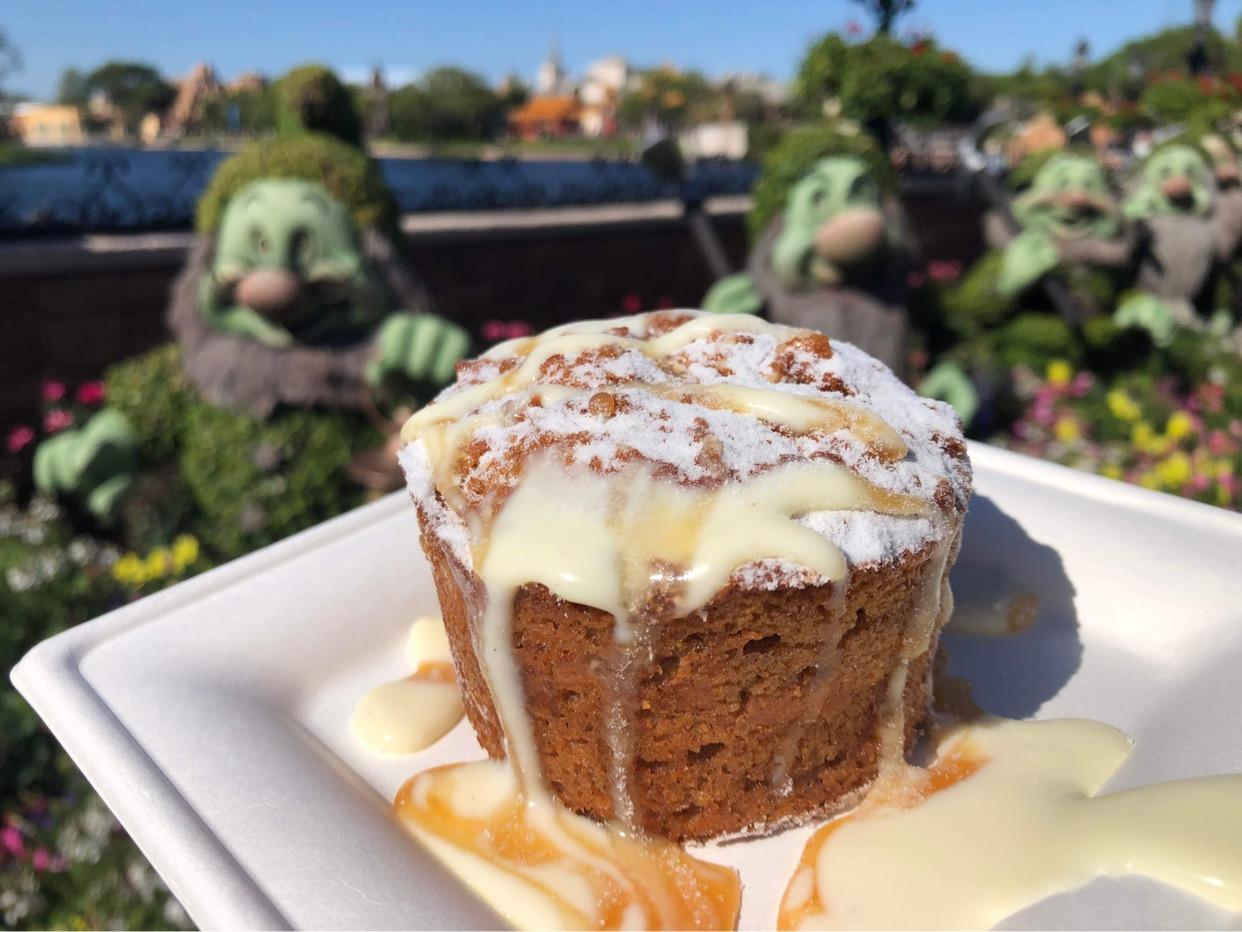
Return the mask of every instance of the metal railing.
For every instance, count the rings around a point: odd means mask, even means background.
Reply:
[[[192,225],[195,203],[218,165],[229,153],[210,150],[155,150],[99,148],[52,154],[46,162],[0,168],[0,237],[187,229]],[[700,160],[690,164],[686,180],[679,185],[660,180],[640,163],[625,160],[545,161],[426,158],[422,159],[384,158],[378,162],[402,212],[466,211],[608,204],[678,198],[694,203],[706,197],[748,193],[759,171],[750,163],[718,159]]]

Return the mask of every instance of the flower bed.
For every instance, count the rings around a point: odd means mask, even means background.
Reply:
[[[1088,372],[1075,372],[1068,362],[1056,360],[1041,375],[1026,369],[1015,370],[1014,383],[1027,408],[1008,434],[991,440],[1020,452],[1234,510],[1242,509],[1242,488],[1237,477],[1242,463],[1242,418],[1236,390],[1231,394],[1224,373],[1209,373],[1207,379],[1187,391],[1171,377],[1125,376],[1107,384]]]

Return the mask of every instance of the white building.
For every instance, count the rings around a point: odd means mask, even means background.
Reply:
[[[611,56],[589,65],[578,93],[582,108],[580,123],[583,134],[590,137],[597,137],[614,133],[617,103],[630,78],[628,62],[620,56]]]
[[[538,68],[535,84],[535,94],[545,96],[572,93],[574,89],[565,71],[558,43],[554,40],[549,51],[548,57]]]

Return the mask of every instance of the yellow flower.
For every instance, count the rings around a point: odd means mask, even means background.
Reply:
[[[1166,452],[1171,445],[1170,441],[1155,432],[1150,423],[1146,421],[1139,421],[1132,426],[1131,439],[1134,446],[1141,452],[1160,455]]]
[[[1111,479],[1120,480],[1123,476],[1123,470],[1119,465],[1110,463],[1103,465],[1100,469],[1100,473],[1104,476]]]
[[[1166,436],[1175,441],[1179,441],[1185,439],[1193,432],[1194,426],[1191,418],[1185,411],[1178,411],[1169,417],[1165,430]]]
[[[1192,472],[1192,467],[1189,457],[1184,453],[1179,451],[1173,453],[1157,465],[1155,471],[1163,486],[1173,489],[1178,489],[1190,479]]]
[[[1217,485],[1215,492],[1216,503],[1221,506],[1227,506],[1231,504],[1231,497],[1225,486]]]
[[[1160,489],[1160,481],[1154,472],[1145,472],[1139,476],[1138,482],[1142,486],[1149,489]]]
[[[1064,415],[1057,419],[1053,426],[1053,433],[1056,439],[1064,443],[1073,443],[1081,438],[1081,431],[1077,420],[1071,416]]]
[[[173,542],[171,550],[173,567],[178,574],[198,559],[200,551],[200,545],[196,538],[191,535],[180,535]]]
[[[146,578],[144,562],[135,552],[127,552],[112,567],[112,575],[118,582],[136,587],[142,585]]]
[[[172,566],[172,556],[168,548],[156,548],[149,553],[145,562],[145,568],[148,578],[156,579],[168,574]]]
[[[1063,387],[1069,384],[1074,375],[1074,369],[1068,361],[1061,359],[1057,359],[1048,363],[1046,370],[1046,381],[1056,387]]]
[[[1113,389],[1106,394],[1106,402],[1110,411],[1117,419],[1127,422],[1133,422],[1138,420],[1142,414],[1141,408],[1131,396],[1122,389]]]

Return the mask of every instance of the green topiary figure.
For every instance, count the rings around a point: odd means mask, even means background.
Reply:
[[[332,136],[350,145],[362,146],[362,121],[348,90],[330,69],[317,64],[308,64],[293,69],[279,81],[276,88],[278,104],[277,127],[280,133],[312,132]]]
[[[704,308],[718,312],[757,313],[765,309],[774,321],[817,330],[858,345],[899,372],[904,371],[907,324],[903,307],[909,253],[899,209],[891,196],[894,186],[892,172],[879,149],[867,138],[826,130],[792,132],[765,158],[748,224],[755,242],[745,271],[719,280],[703,299]]]
[[[1141,167],[1125,205],[1125,213],[1136,222],[1143,233],[1135,289],[1117,309],[1115,320],[1119,326],[1144,329],[1158,346],[1169,346],[1178,328],[1225,333],[1232,327],[1233,288],[1229,287],[1228,272],[1242,239],[1242,202],[1237,193],[1237,163],[1218,138],[1206,146],[1216,152],[1210,161],[1205,150],[1185,139],[1175,140],[1155,150]],[[1218,178],[1227,185],[1225,197],[1217,187]]]
[[[388,231],[394,227],[392,202],[369,159],[355,149],[329,137],[303,134],[253,144],[223,165],[200,203],[197,241],[173,291],[168,320],[178,342],[116,367],[108,374],[109,406],[83,427],[58,434],[37,449],[35,477],[40,488],[72,497],[103,522],[122,517],[132,545],[142,547],[186,523],[221,557],[235,556],[329,517],[361,500],[364,491],[349,475],[362,473],[372,487],[382,487],[396,477],[395,459],[371,449],[380,439],[381,407],[394,410],[449,381],[469,342],[464,330],[428,312],[428,297],[402,266]]]
[[[1031,178],[1030,185],[1012,201],[1010,213],[998,208],[985,216],[985,236],[991,248],[942,299],[942,324],[954,345],[929,374],[922,390],[955,403],[967,422],[981,406],[990,406],[1006,392],[1008,368],[1018,364],[1040,369],[1052,359],[1085,360],[1090,354],[1111,355],[1108,340],[1118,338],[1115,329],[1106,334],[1093,325],[1094,340],[1085,339],[1089,321],[1110,313],[1132,278],[1138,239],[1125,223],[1102,166],[1090,154],[1062,153],[1035,155],[1015,173]],[[969,382],[979,386],[974,396],[961,387]],[[946,397],[942,385],[955,386],[955,397]]]

